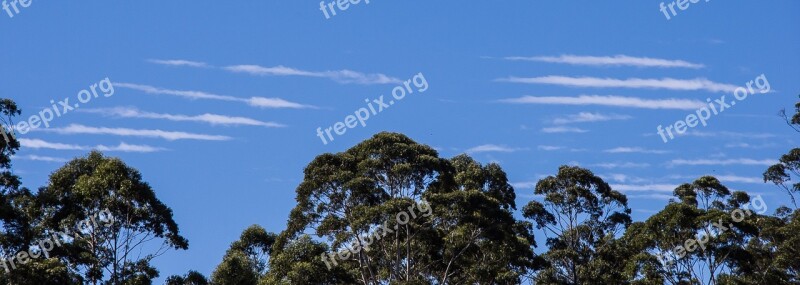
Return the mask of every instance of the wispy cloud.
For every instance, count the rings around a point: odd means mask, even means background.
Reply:
[[[561,146],[553,146],[543,145],[539,145],[537,148],[537,149],[547,151],[553,151],[565,149],[565,147]]]
[[[601,163],[589,165],[591,167],[596,167],[609,169],[624,168],[645,168],[650,166],[650,164],[646,163],[623,162],[622,162],[617,162],[613,163]]]
[[[484,144],[486,145],[482,145],[471,148],[465,151],[468,153],[494,152],[504,152],[508,153],[513,152],[524,150],[527,150],[523,148],[513,148],[505,146],[490,144]]]
[[[173,66],[183,66],[199,68],[209,67],[209,65],[203,62],[192,61],[186,60],[182,60],[174,59],[170,60],[156,59],[148,59],[147,61],[151,63],[162,65]]]
[[[552,151],[567,150],[573,152],[580,152],[587,151],[587,149],[579,148],[569,148],[562,146],[538,145],[537,148],[538,150],[547,151]]]
[[[647,149],[639,147],[618,147],[616,148],[604,150],[604,152],[609,153],[633,153],[654,154],[665,154],[670,152],[671,151],[659,150],[655,150]]]
[[[91,146],[84,146],[72,144],[68,144],[49,142],[38,139],[19,139],[20,143],[23,148],[42,149],[65,150],[82,150],[80,151],[94,150],[114,152],[128,152],[147,153],[163,151],[167,149],[145,145],[136,145],[128,144],[123,142],[116,146],[107,146],[103,145]]]
[[[72,124],[66,127],[62,128],[43,129],[43,131],[53,132],[61,134],[83,134],[106,135],[142,137],[159,138],[171,141],[178,140],[195,140],[218,141],[223,141],[232,139],[231,137],[216,135],[198,134],[192,133],[157,130],[141,129],[117,128],[97,127],[93,127],[76,124]]]
[[[68,161],[68,160],[64,158],[54,157],[45,156],[31,155],[27,155],[23,156],[14,156],[13,159],[29,160],[34,161],[52,162],[57,163],[63,163]]]
[[[632,195],[625,195],[631,199],[650,199],[667,200],[675,198],[675,197],[667,193],[671,193],[680,185],[674,184],[610,184],[611,188],[618,191],[628,193],[637,193]],[[639,193],[641,192],[651,192],[649,193]]]
[[[717,138],[721,137],[736,138],[759,139],[773,138],[777,135],[768,133],[751,133],[733,132],[727,131],[713,132],[691,131],[684,134],[688,136],[703,137],[708,137]]]
[[[516,189],[532,189],[536,187],[537,182],[533,182],[527,181],[529,182],[523,182],[509,183]]]
[[[763,179],[764,178],[751,177],[747,177],[732,175],[716,175],[715,177],[717,178],[724,183],[727,182],[743,183],[756,184],[761,184],[765,183]]]
[[[625,182],[628,180],[628,176],[624,174],[609,174],[607,175],[601,175],[602,178],[606,180],[610,180],[609,179],[620,182]]]
[[[313,109],[317,109],[318,107],[310,105],[306,105],[298,103],[292,102],[279,98],[252,97],[243,101],[252,106],[266,108],[283,108],[302,109],[309,108]]]
[[[517,56],[504,58],[507,60],[520,61],[533,61],[540,62],[559,63],[575,65],[602,66],[623,66],[646,67],[671,68],[685,68],[698,69],[706,67],[702,64],[693,63],[682,60],[674,60],[643,57],[634,57],[625,55],[605,56],[589,56],[567,55],[556,56],[558,57],[548,56],[524,57]]]
[[[318,107],[288,101],[280,98],[268,98],[262,97],[240,98],[226,95],[222,95],[199,91],[177,90],[168,89],[145,85],[119,82],[115,82],[113,86],[117,87],[135,90],[150,94],[159,95],[168,95],[192,99],[197,99],[214,100],[245,103],[254,107],[271,108],[290,108],[294,109],[315,108]]]
[[[778,146],[776,145],[778,144],[771,143],[759,144],[755,144],[757,145],[747,143],[743,143],[739,142],[741,143],[731,143],[725,144],[726,149],[727,148],[739,148],[760,149]]]
[[[770,166],[779,162],[777,160],[767,159],[758,160],[756,159],[743,158],[739,159],[696,159],[692,160],[682,159],[676,159],[669,162],[669,165],[675,166],[676,165],[690,165],[694,166],[701,165],[719,165],[723,166],[732,165],[751,165]]]
[[[155,147],[144,145],[134,145],[123,143],[121,143],[117,146],[107,146],[99,145],[92,148],[100,151],[123,152],[131,152],[146,153],[157,152],[167,150],[163,148]]]
[[[63,150],[85,150],[82,146],[70,144],[56,143],[49,142],[37,139],[27,139],[23,138],[19,140],[20,144],[22,148],[44,149]]]
[[[589,131],[587,130],[586,130],[574,127],[569,127],[559,126],[557,127],[546,127],[541,129],[542,132],[547,133],[585,133]]]
[[[567,97],[545,96],[540,97],[532,96],[525,96],[517,98],[503,99],[499,102],[515,104],[538,104],[561,105],[593,105],[623,107],[633,108],[654,109],[667,109],[690,110],[695,110],[705,106],[704,102],[698,100],[682,99],[646,99],[634,97],[611,96],[595,95],[581,95],[577,97]]]
[[[671,195],[661,194],[643,194],[641,195],[627,195],[627,198],[632,199],[647,199],[664,200],[668,200],[677,198]],[[641,212],[645,212],[648,210],[638,210]],[[655,213],[658,211],[650,211],[650,213]]]
[[[625,192],[639,192],[646,191],[667,192],[672,192],[679,186],[672,184],[642,184],[638,185],[626,184],[612,184],[611,187],[615,190]]]
[[[607,114],[609,115],[599,113],[581,112],[582,113],[568,115],[564,117],[554,119],[553,122],[555,124],[566,124],[575,123],[594,122],[598,122],[616,120],[627,120],[633,117],[625,115]]]
[[[652,180],[638,177],[633,177],[625,174],[613,173],[611,174],[600,175],[602,178],[607,180],[611,180],[622,183],[638,183],[649,182]]]
[[[662,89],[684,91],[696,91],[701,90],[713,92],[733,92],[738,86],[734,85],[714,82],[704,78],[686,79],[663,78],[659,79],[630,78],[624,79],[589,77],[549,76],[524,78],[522,77],[511,77],[498,79],[495,81],[515,83],[538,84],[546,84],[573,87],[608,88],[656,89]]]
[[[302,70],[281,65],[272,67],[267,67],[256,65],[233,65],[222,68],[228,71],[238,73],[244,73],[261,76],[299,76],[325,78],[346,84],[351,83],[368,85],[371,84],[395,84],[402,83],[402,80],[379,73],[368,74],[349,70],[325,71],[318,72]]]
[[[110,116],[125,118],[134,118],[161,119],[173,121],[186,121],[207,123],[213,125],[223,125],[227,126],[238,125],[272,127],[285,127],[285,125],[273,122],[265,122],[254,119],[243,117],[235,117],[208,113],[194,116],[168,114],[148,112],[141,111],[135,108],[127,107],[117,107],[115,108],[91,109],[82,109],[81,112],[94,113]]]

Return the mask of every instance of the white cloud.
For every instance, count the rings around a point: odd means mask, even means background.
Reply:
[[[778,161],[769,159],[758,160],[754,159],[743,158],[741,159],[720,159],[716,160],[712,159],[697,159],[693,160],[679,159],[672,160],[669,164],[674,166],[675,165],[720,165],[724,166],[729,165],[753,165],[770,166],[778,163]]]
[[[671,195],[661,194],[643,194],[641,195],[625,195],[630,199],[649,199],[664,200],[668,200],[677,198]],[[638,210],[641,212],[646,212],[646,210]],[[652,213],[656,213],[656,211],[649,211]]]
[[[146,85],[126,83],[121,83],[115,82],[113,86],[136,90],[150,94],[161,95],[168,95],[181,97],[189,99],[203,99],[245,103],[255,107],[272,108],[292,108],[296,109],[311,108],[317,108],[314,106],[291,102],[280,98],[250,97],[252,98],[241,98],[225,95],[221,95],[199,91],[175,90],[167,89]]]
[[[714,82],[704,78],[686,79],[663,78],[659,79],[654,79],[632,78],[625,79],[586,77],[550,76],[527,78],[513,77],[498,79],[496,81],[515,83],[538,84],[546,84],[573,87],[608,88],[656,89],[662,89],[684,91],[696,91],[703,90],[713,92],[732,92],[739,87],[735,85]]]
[[[623,174],[610,174],[606,176],[608,177],[612,180],[620,182],[625,182],[629,179],[627,175]]]
[[[94,149],[101,151],[122,152],[130,152],[145,153],[158,152],[166,149],[161,148],[144,145],[133,145],[127,144],[123,142],[116,146],[109,147],[100,145],[94,147]]]
[[[668,192],[672,192],[680,185],[670,184],[642,184],[638,185],[626,184],[614,184],[610,185],[612,189],[623,192],[640,192],[645,191]]]
[[[545,133],[584,133],[588,132],[588,130],[572,127],[566,127],[561,126],[557,127],[550,127],[542,128],[541,131]]]
[[[537,149],[546,151],[550,151],[561,150],[565,148],[566,147],[558,146],[553,146],[543,145],[539,145],[537,148]]]
[[[279,98],[252,97],[246,100],[247,103],[252,106],[266,108],[285,108],[300,109],[309,108],[316,109],[317,107],[309,105],[305,105],[298,103],[292,102]]]
[[[58,143],[54,143],[41,140],[37,139],[30,139],[21,138],[19,141],[22,148],[44,149],[65,150],[84,150],[84,147],[78,145]]]
[[[763,179],[763,178],[750,177],[746,177],[733,175],[716,175],[713,177],[715,177],[724,183],[729,182],[742,183],[759,184],[763,184],[765,183]]]
[[[201,134],[156,130],[139,129],[119,128],[95,127],[86,126],[78,124],[72,124],[64,128],[43,129],[43,131],[55,132],[61,134],[84,134],[107,135],[143,137],[159,138],[172,141],[175,140],[197,140],[220,141],[230,140],[232,138],[225,136]]]
[[[258,126],[267,127],[286,127],[284,125],[273,122],[266,122],[244,117],[234,117],[207,113],[205,114],[193,116],[166,114],[141,111],[135,108],[123,107],[116,108],[96,109],[84,109],[79,111],[85,112],[102,114],[107,116],[111,116],[127,118],[163,119],[173,121],[186,121],[207,123],[213,125],[227,125],[225,126],[236,125]]]
[[[625,55],[607,56],[588,56],[566,55],[562,55],[557,57],[548,56],[526,57],[506,57],[507,60],[524,61],[533,61],[555,63],[561,63],[575,65],[604,66],[624,66],[647,67],[672,68],[685,68],[698,69],[706,67],[702,64],[698,64],[680,60],[673,60],[653,58],[643,57],[634,57]]]
[[[589,166],[592,167],[597,167],[609,169],[622,168],[645,168],[650,166],[650,164],[644,163],[622,162],[618,163],[605,163],[593,164]]]
[[[68,161],[67,159],[63,158],[45,156],[31,155],[27,155],[25,156],[14,156],[13,159],[17,159],[28,160],[37,161],[50,162],[63,163]]]
[[[114,152],[130,152],[147,153],[167,150],[162,148],[145,145],[133,145],[122,142],[117,146],[110,146],[98,145],[93,147],[70,144],[48,142],[40,139],[19,139],[22,148],[42,149],[65,150],[79,150],[83,151],[94,150]]]
[[[532,189],[536,187],[537,182],[518,182],[514,183],[509,183],[516,189]]]
[[[635,153],[656,154],[662,154],[669,153],[669,151],[661,150],[652,150],[639,147],[618,147],[616,148],[604,150],[604,152],[611,153]]]
[[[778,146],[776,144],[772,143],[759,144],[757,145],[746,143],[729,143],[724,146],[727,148],[741,148],[760,149],[772,147]]]
[[[156,64],[171,66],[184,66],[200,68],[207,67],[209,65],[203,62],[199,62],[186,60],[169,60],[153,59],[149,59],[148,62]]]
[[[471,148],[465,151],[468,153],[494,152],[508,152],[506,153],[514,152],[522,150],[526,150],[525,149],[517,148],[510,148],[510,147],[491,144],[484,144],[486,145],[482,145]]]
[[[499,102],[518,104],[539,104],[562,105],[595,105],[636,108],[653,109],[665,109],[696,110],[706,105],[700,100],[682,99],[645,99],[634,97],[611,96],[595,95],[581,95],[577,97],[567,97],[545,96],[540,97],[532,96],[525,96],[517,98],[503,99]]]
[[[608,180],[612,180],[621,183],[649,183],[653,180],[637,177],[629,176],[625,174],[613,173],[611,174],[600,175],[603,179]]]
[[[222,69],[232,72],[263,76],[300,76],[324,78],[336,81],[340,83],[371,84],[394,84],[403,83],[400,79],[395,78],[379,73],[371,74],[367,74],[350,70],[326,71],[318,72],[302,70],[283,66],[267,67],[255,65],[234,65],[225,67]]]
[[[569,115],[565,117],[555,119],[553,122],[555,124],[566,124],[575,123],[592,122],[596,122],[616,120],[627,120],[632,118],[631,116],[623,115],[619,115],[613,114],[607,115],[599,113],[581,112],[581,113]]]
[[[721,137],[740,138],[759,139],[763,139],[776,137],[776,135],[767,133],[745,133],[724,131],[716,132],[691,131],[684,134],[685,135],[699,137],[709,137],[716,138]]]

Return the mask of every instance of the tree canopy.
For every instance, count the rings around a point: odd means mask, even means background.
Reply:
[[[800,187],[800,148],[792,149],[764,172],[764,181],[775,185],[779,193],[788,195],[790,204],[768,208],[761,197],[730,189],[714,176],[702,176],[676,187],[664,208],[642,221],[633,221],[627,196],[590,170],[579,166],[561,166],[539,181],[518,210],[519,195],[498,163],[482,164],[466,154],[444,159],[433,147],[418,143],[403,134],[382,132],[340,153],[322,153],[311,161],[303,171],[304,177],[295,190],[295,205],[287,217],[284,230],[272,232],[257,224],[246,228],[233,242],[209,277],[195,270],[165,278],[168,285],[379,284],[745,284],[800,284],[800,215],[794,199]],[[171,209],[161,201],[140,172],[120,159],[95,151],[70,161],[52,173],[46,185],[35,190],[25,189],[13,171],[12,157],[21,146],[13,135],[0,142],[0,247],[6,258],[0,271],[0,284],[151,284],[161,274],[152,261],[169,250],[188,250],[189,241],[182,236]],[[20,113],[13,100],[0,100],[0,123],[9,123]],[[800,133],[800,102],[793,117],[782,113],[788,125]]]

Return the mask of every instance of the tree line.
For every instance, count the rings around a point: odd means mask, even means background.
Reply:
[[[197,271],[167,277],[167,285],[334,284],[643,284],[800,284],[800,214],[793,198],[800,190],[800,147],[791,150],[763,173],[765,183],[774,183],[792,205],[777,205],[768,213],[762,199],[731,190],[713,176],[703,176],[676,187],[672,200],[661,210],[642,222],[633,222],[627,197],[588,169],[576,166],[561,166],[554,175],[539,180],[532,193],[539,198],[522,205],[516,205],[516,192],[497,163],[481,164],[465,154],[443,159],[436,150],[400,134],[383,132],[343,152],[320,154],[304,168],[304,179],[296,188],[296,205],[289,213],[285,230],[274,234],[257,225],[250,226],[233,242],[214,271],[207,277]],[[136,170],[119,159],[94,152],[71,161],[51,174],[47,185],[34,191],[21,186],[20,177],[13,173],[11,159],[21,146],[15,138],[0,142],[0,244],[4,260],[0,265],[0,284],[152,284],[160,272],[150,262],[168,250],[187,250],[190,242],[181,235],[170,208],[158,199],[155,192]],[[9,122],[22,113],[11,99],[0,100],[0,114]],[[788,125],[800,133],[800,102],[793,117],[782,113]],[[101,225],[85,222],[103,215],[113,217],[113,222]],[[76,228],[79,234],[63,237],[65,228]],[[47,239],[59,242],[58,246],[42,243]]]

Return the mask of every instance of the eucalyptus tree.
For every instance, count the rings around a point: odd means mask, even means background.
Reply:
[[[229,284],[254,285],[266,274],[269,255],[276,238],[276,234],[268,233],[262,226],[254,225],[247,228],[241,235],[240,239],[232,244],[223,258],[223,262],[219,265],[213,274],[211,279],[214,284],[222,285]]]
[[[37,225],[41,219],[41,211],[36,194],[28,189],[21,187],[21,180],[12,170],[12,158],[20,148],[20,143],[13,129],[14,119],[22,113],[14,101],[10,99],[0,99],[0,144],[0,252],[4,259],[12,258],[19,252],[27,251],[42,235]],[[0,271],[0,284],[39,284],[80,284],[81,278],[74,274],[62,263],[54,259],[36,259],[24,264],[17,262],[12,266],[9,262]]]
[[[536,284],[593,284],[597,282],[619,283],[623,277],[615,272],[624,265],[625,257],[614,254],[619,247],[615,237],[631,223],[630,212],[625,195],[612,189],[608,184],[589,170],[574,166],[561,166],[557,175],[544,178],[537,183],[534,194],[543,196],[542,201],[531,201],[523,208],[523,215],[534,222],[537,228],[543,230],[547,239],[548,251],[542,255],[549,265],[536,275]]]
[[[178,225],[173,219],[172,210],[160,201],[153,190],[138,171],[116,158],[105,157],[100,152],[91,152],[88,156],[74,159],[51,174],[48,185],[36,194],[43,209],[41,227],[45,235],[67,236],[53,253],[72,270],[80,274],[84,281],[91,284],[147,284],[158,275],[158,271],[150,265],[151,261],[171,248],[188,249],[188,241],[180,235]],[[81,221],[94,220],[98,217],[104,217],[103,223],[87,225]]]
[[[274,250],[280,253],[289,241],[307,229],[330,242],[330,248],[335,252],[346,250],[348,246],[363,249],[352,253],[359,282],[365,284],[375,284],[382,280],[397,281],[425,280],[431,264],[430,255],[435,249],[430,247],[426,237],[435,234],[429,219],[413,219],[405,225],[400,225],[394,216],[424,199],[423,194],[432,188],[441,188],[451,176],[446,159],[438,158],[437,152],[428,146],[421,145],[400,134],[381,133],[342,153],[320,155],[305,168],[305,180],[298,186],[296,199],[298,204],[291,212],[287,229],[279,237]],[[364,237],[372,235],[377,228],[384,229],[379,239],[374,237],[368,246]]]
[[[729,257],[729,263],[731,270],[722,273],[718,278],[720,284],[800,284],[800,238],[797,234],[800,230],[800,213],[785,207],[781,207],[776,210],[776,216],[765,216],[759,215],[749,218],[745,221],[747,228],[752,233],[741,248],[732,253]]]
[[[624,239],[628,245],[638,252],[626,268],[631,276],[646,276],[640,280],[662,282],[666,284],[740,284],[730,282],[742,276],[756,277],[755,271],[762,271],[766,274],[772,271],[770,262],[760,257],[776,249],[773,242],[784,238],[767,233],[783,226],[781,220],[764,214],[769,209],[761,197],[752,197],[744,192],[732,192],[717,179],[710,176],[703,176],[691,183],[682,184],[675,189],[674,194],[679,201],[671,201],[664,209],[650,217],[646,221],[633,224],[626,233]]]
[[[22,249],[27,245],[26,239],[30,238],[31,219],[26,214],[23,209],[34,200],[32,193],[26,189],[21,189],[21,182],[19,177],[13,173],[11,157],[20,149],[20,144],[13,132],[12,128],[7,126],[13,125],[15,117],[21,114],[15,102],[9,99],[0,99],[0,139],[0,222],[2,222],[2,232],[0,232],[0,245],[4,252],[15,252]]]
[[[332,251],[327,244],[314,240],[308,235],[303,235],[291,240],[279,251],[273,251],[270,256],[269,263],[269,269],[266,275],[259,281],[258,285],[282,285],[305,284],[329,285],[348,284],[357,284],[364,281],[357,279],[359,269],[355,264],[341,263],[337,266],[329,267],[320,257],[328,254]]]
[[[209,283],[206,277],[202,274],[196,271],[189,271],[188,273],[182,276],[173,275],[167,278],[164,285],[208,285]]]
[[[441,284],[520,284],[527,275],[541,268],[544,261],[532,251],[536,245],[532,225],[526,221],[517,221],[512,211],[516,210],[515,193],[513,188],[508,182],[506,174],[497,163],[491,163],[484,166],[466,155],[459,155],[449,160],[454,169],[455,190],[430,196],[428,200],[436,216],[435,227],[439,236],[442,250],[436,252],[435,259],[440,259],[442,268],[437,269],[442,273],[436,280]]]
[[[778,163],[768,168],[763,175],[765,182],[771,182],[779,186],[786,191],[791,199],[793,205],[797,210],[797,203],[794,196],[800,191],[800,181],[794,183],[790,183],[793,175],[797,181],[800,177],[800,148],[794,148],[781,157]],[[786,114],[785,110],[781,110],[781,115],[789,126],[796,131],[800,133],[800,101],[795,106],[795,114],[790,117]]]
[[[402,134],[381,133],[341,153],[319,155],[306,167],[304,180],[297,188],[297,205],[290,214],[287,230],[279,235],[273,248],[268,276],[274,284],[288,280],[275,277],[293,275],[302,278],[297,272],[315,272],[321,266],[327,269],[327,276],[321,284],[333,284],[349,278],[360,284],[518,284],[521,277],[542,263],[533,253],[534,240],[530,223],[517,221],[513,215],[515,194],[501,168],[494,163],[484,167],[464,155],[449,160],[440,158],[434,149],[415,142]],[[287,255],[288,251],[295,251],[311,258],[297,259],[297,254]],[[312,239],[305,234],[315,235],[319,240]]]

